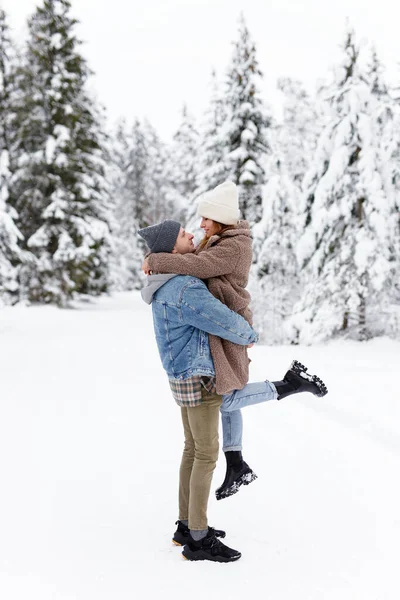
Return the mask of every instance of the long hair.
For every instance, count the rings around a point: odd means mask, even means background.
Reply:
[[[237,228],[237,225],[227,225],[216,221],[212,221],[217,225],[218,225],[219,229],[214,235],[222,235],[224,232]],[[206,235],[205,235],[203,239],[200,242],[198,246],[198,250],[202,250],[205,246],[210,238]]]

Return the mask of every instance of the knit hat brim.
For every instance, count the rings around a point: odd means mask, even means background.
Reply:
[[[230,181],[226,181],[210,191],[205,193],[200,199],[198,205],[198,216],[211,219],[225,225],[236,225],[240,217],[238,191],[237,185]]]
[[[223,206],[214,204],[210,202],[205,199],[200,199],[198,206],[198,216],[210,219],[219,223],[227,225],[236,225],[239,219],[240,213],[238,209],[231,207]]]
[[[166,252],[171,253],[176,243],[181,226],[179,222],[171,220],[166,220],[161,223],[141,229],[137,233],[146,241],[151,253]]]

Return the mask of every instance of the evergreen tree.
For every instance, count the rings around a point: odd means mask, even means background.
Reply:
[[[372,82],[373,93],[378,99],[375,119],[381,131],[381,164],[384,175],[385,191],[389,204],[389,212],[388,219],[385,225],[389,242],[393,273],[384,304],[376,308],[384,315],[385,333],[390,336],[400,338],[400,136],[400,93],[399,88],[389,88],[384,80],[383,68],[373,47],[369,62],[369,71]]]
[[[190,214],[198,190],[199,160],[200,140],[194,117],[189,112],[185,105],[182,110],[182,118],[177,130],[173,137],[173,141],[170,148],[171,166],[171,178],[176,192],[174,200],[176,205],[184,208],[183,218],[185,218],[186,211]]]
[[[18,243],[21,235],[15,225],[13,218],[14,214],[12,210],[7,210],[4,198],[0,196],[0,306],[4,303],[15,303],[18,299],[18,291],[19,287],[18,280],[18,269],[21,252]],[[4,173],[4,164],[0,164],[0,178],[2,178]],[[3,188],[0,193],[3,194]]]
[[[265,161],[265,170],[268,175],[268,181],[263,190],[262,219],[253,226],[255,264],[252,270],[251,284],[255,317],[258,329],[268,343],[287,343],[291,338],[285,324],[292,315],[294,304],[299,300],[300,288],[296,250],[302,224],[301,201],[302,182],[315,150],[317,135],[317,120],[315,107],[300,82],[286,78],[278,80],[278,87],[283,93],[283,121],[270,128],[269,139],[273,150]]]
[[[283,119],[278,128],[277,144],[280,150],[289,175],[295,186],[301,191],[304,176],[308,171],[310,163],[314,155],[320,131],[319,116],[315,104],[311,99],[300,81],[281,77],[278,81],[278,88],[283,94]]]
[[[126,219],[126,212],[130,213],[130,219],[135,219],[139,227],[145,227],[167,218],[179,218],[182,208],[180,202],[180,195],[178,191],[174,191],[175,183],[167,149],[150,123],[146,122],[142,123],[137,118],[130,132],[128,131],[125,123],[121,123],[118,129],[113,156],[114,168],[122,170],[122,176],[118,185],[119,193],[123,190],[123,195],[126,206],[118,212]]]
[[[226,112],[223,98],[215,70],[212,73],[210,86],[211,90],[209,105],[205,113],[201,128],[200,139],[201,140],[200,147],[199,168],[197,193],[198,195],[214,188],[228,179],[230,174],[226,141],[223,135],[223,128],[226,121]]]
[[[183,219],[187,206],[184,202],[182,197],[176,187],[173,170],[173,165],[169,155],[167,146],[160,138],[154,127],[148,121],[144,121],[144,129],[148,150],[148,187],[147,194],[150,211],[151,223],[156,223],[166,219],[174,219],[180,221]]]
[[[197,173],[196,188],[192,196],[192,200],[187,204],[186,223],[186,228],[195,234],[196,238],[200,239],[203,233],[199,226],[200,221],[197,214],[198,200],[202,194],[227,180],[231,176],[227,154],[226,140],[223,135],[223,130],[225,123],[226,114],[224,106],[224,102],[216,72],[212,70],[210,85],[210,97],[209,104],[200,123],[199,133],[198,154],[196,169]]]
[[[261,98],[258,88],[258,82],[262,76],[256,56],[256,49],[242,15],[239,25],[239,39],[234,45],[234,52],[227,76],[227,89],[225,98],[227,113],[226,123],[223,134],[225,138],[230,170],[230,179],[239,186],[240,207],[243,217],[252,223],[257,222],[261,217],[262,195],[262,188],[267,179],[264,167],[266,155],[271,151],[267,135],[267,131],[272,123],[272,119]]]
[[[144,129],[138,118],[136,119],[133,126],[131,136],[127,138],[129,146],[126,182],[134,217],[137,220],[139,227],[146,227],[152,224],[152,220],[151,209],[148,198],[148,186],[149,172],[148,168],[149,158],[149,151]]]
[[[296,253],[297,233],[298,229],[296,221],[299,191],[288,169],[283,149],[278,142],[280,130],[276,129],[274,141],[274,151],[266,163],[269,179],[263,191],[262,219],[253,226],[255,264],[252,270],[250,287],[253,300],[254,319],[263,339],[268,343],[288,343],[290,339],[285,329],[285,323],[292,313],[293,305],[299,297],[299,283]]]
[[[107,174],[107,180],[109,181],[110,193],[114,199],[114,217],[112,230],[113,238],[113,249],[110,263],[112,288],[119,291],[137,289],[141,286],[140,274],[143,255],[139,244],[138,233],[139,226],[138,215],[131,177],[132,173],[131,164],[132,157],[131,152],[132,139],[127,133],[126,123],[122,120],[118,125],[115,135],[111,136]]]
[[[22,259],[22,253],[17,243],[23,237],[15,225],[16,212],[7,202],[9,196],[10,166],[10,151],[11,137],[10,123],[12,112],[12,103],[13,95],[12,84],[11,59],[13,51],[5,12],[0,8],[0,303],[14,303],[18,298],[18,292],[19,286],[18,279],[19,265]]]
[[[17,166],[10,190],[10,201],[17,211],[26,249],[30,249],[36,258],[34,264],[23,269],[22,282],[31,300],[65,305],[74,293],[98,294],[106,290],[108,285],[109,230],[108,226],[109,210],[104,184],[103,139],[99,112],[85,89],[90,72],[78,49],[80,43],[73,32],[77,21],[70,16],[70,0],[45,0],[29,20],[29,36],[24,62],[17,72],[19,99],[15,115]]]
[[[372,321],[373,311],[368,310],[384,296],[393,272],[390,246],[385,225],[388,221],[390,206],[380,152],[381,133],[376,117],[378,97],[374,93],[371,79],[360,58],[353,31],[348,29],[343,48],[344,58],[329,89],[328,101],[334,117],[326,126],[320,138],[314,162],[307,177],[309,187],[306,192],[307,208],[304,222],[306,229],[298,248],[298,258],[304,269],[305,288],[292,323],[299,333],[300,340],[306,342],[328,338],[336,334],[350,335],[357,339],[366,339],[376,332],[378,324]]]
[[[13,102],[13,66],[12,62],[14,58],[14,49],[11,41],[9,28],[5,11],[0,8],[0,128],[1,152],[6,151],[9,159],[9,153],[12,142],[12,132],[11,125]],[[3,176],[2,184],[4,187],[5,181]]]
[[[147,120],[143,123],[136,119],[132,128],[128,129],[124,120],[120,123],[110,149],[110,167],[108,171],[108,178],[110,182],[111,194],[115,199],[114,251],[112,261],[112,271],[113,287],[119,289],[136,289],[142,285],[141,267],[145,246],[137,234],[138,229],[166,219],[182,220],[181,196],[176,190],[166,145],[162,142],[153,126]]]

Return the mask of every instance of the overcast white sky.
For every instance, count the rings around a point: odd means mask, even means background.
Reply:
[[[96,74],[92,82],[100,101],[106,106],[111,122],[124,115],[129,120],[146,115],[164,137],[171,136],[179,121],[179,113],[184,101],[195,115],[199,116],[207,103],[207,88],[213,66],[220,72],[226,69],[232,51],[231,42],[236,38],[238,16],[243,9],[250,30],[256,43],[260,65],[265,75],[265,97],[276,107],[280,97],[274,89],[277,76],[291,76],[302,80],[311,88],[317,79],[326,76],[328,69],[337,59],[346,17],[349,17],[359,37],[365,37],[373,41],[392,78],[400,74],[397,64],[400,59],[400,36],[398,30],[400,3],[394,0],[280,0],[72,0],[74,14],[81,22],[77,34],[86,41],[83,51]],[[0,4],[6,11],[17,38],[21,40],[26,19],[40,1],[36,0],[0,0]]]

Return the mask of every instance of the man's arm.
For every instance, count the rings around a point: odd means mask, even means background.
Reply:
[[[225,305],[214,297],[208,290],[206,286],[202,281],[192,279],[182,290],[179,304],[184,323],[189,324],[201,330],[240,345],[248,345],[258,341],[258,335],[247,322],[243,317],[231,310]]]

